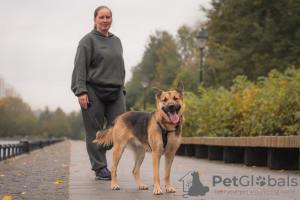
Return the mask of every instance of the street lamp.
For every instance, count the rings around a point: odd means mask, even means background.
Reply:
[[[197,46],[199,50],[200,48],[201,53],[200,64],[199,79],[199,83],[203,82],[202,81],[202,64],[203,54],[203,50],[205,47],[209,38],[208,34],[204,31],[204,28],[202,28],[201,31],[200,30],[197,36],[196,35],[197,41]]]
[[[146,108],[146,88],[148,87],[149,83],[149,78],[148,77],[144,77],[142,81],[142,86],[144,89],[144,112]]]

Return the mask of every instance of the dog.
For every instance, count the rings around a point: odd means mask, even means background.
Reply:
[[[182,124],[184,121],[183,113],[185,108],[184,99],[184,88],[183,84],[180,80],[174,91],[164,91],[157,88],[153,88],[156,92],[155,97],[157,104],[157,108],[155,112],[149,113],[137,111],[130,111],[121,115],[114,121],[112,126],[107,129],[97,131],[96,138],[93,142],[106,146],[111,146],[113,143],[113,161],[111,169],[111,190],[119,190],[120,188],[117,183],[116,177],[117,167],[125,147],[126,146],[133,150],[135,160],[135,164],[132,172],[140,190],[147,190],[148,186],[143,184],[140,178],[140,167],[144,159],[146,151],[151,152],[152,156],[153,171],[154,177],[154,187],[153,194],[158,195],[162,194],[159,176],[159,164],[161,155],[165,155],[165,171],[164,180],[167,193],[173,193],[177,191],[174,188],[170,186],[170,178],[171,166],[173,162],[176,151],[180,145],[182,133]]]

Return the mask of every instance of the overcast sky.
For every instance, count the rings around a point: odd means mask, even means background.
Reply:
[[[5,80],[6,84],[10,84],[20,93],[23,100],[30,105],[33,110],[43,109],[47,106],[54,111],[58,106],[68,113],[80,109],[77,99],[71,91],[70,86],[76,50],[79,40],[93,29],[93,12],[99,5],[105,5],[112,9],[113,16],[113,23],[110,31],[122,40],[126,70],[126,82],[132,77],[131,68],[137,65],[141,60],[150,35],[154,34],[156,30],[165,30],[175,36],[179,27],[185,25],[193,26],[198,22],[206,21],[205,13],[200,10],[200,5],[210,8],[210,0],[104,0],[53,0],[49,1],[43,0],[0,0],[0,28],[1,32],[0,43],[0,74]]]

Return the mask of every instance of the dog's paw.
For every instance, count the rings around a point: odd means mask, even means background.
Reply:
[[[162,192],[160,188],[154,188],[153,193],[155,195],[162,195]]]
[[[119,185],[115,184],[111,184],[111,189],[114,190],[120,190],[120,189]]]
[[[148,190],[148,186],[143,184],[141,184],[140,186],[139,184],[139,189],[142,190]]]
[[[166,188],[166,191],[169,193],[175,193],[177,191],[172,187],[170,186]]]

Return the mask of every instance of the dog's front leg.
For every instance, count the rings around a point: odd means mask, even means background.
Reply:
[[[161,195],[162,193],[161,187],[160,186],[159,171],[160,155],[161,155],[159,151],[154,151],[153,149],[152,154],[153,169],[154,179],[154,187],[153,194],[156,195]]]
[[[176,152],[167,152],[165,155],[165,175],[164,179],[165,181],[166,191],[169,193],[174,193],[177,191],[172,187],[170,185],[170,177],[171,167],[174,159],[175,153]]]

